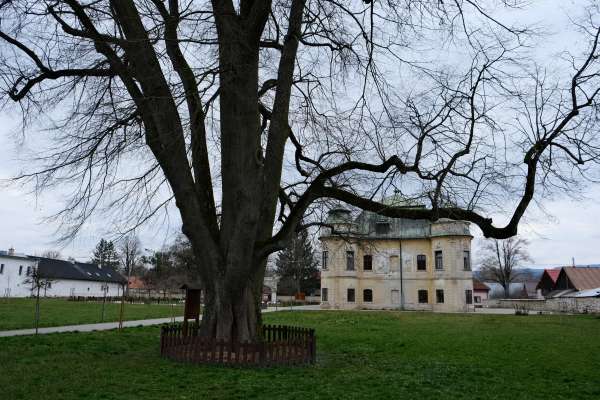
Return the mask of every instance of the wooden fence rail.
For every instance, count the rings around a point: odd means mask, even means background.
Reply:
[[[316,357],[316,339],[314,329],[303,328],[299,327],[264,325],[262,333],[262,340],[258,342],[235,342],[215,339],[198,336],[198,326],[194,324],[187,326],[180,324],[172,324],[161,327],[161,335],[160,352],[163,357],[182,362],[209,364],[222,364],[236,366],[261,366],[314,364]]]

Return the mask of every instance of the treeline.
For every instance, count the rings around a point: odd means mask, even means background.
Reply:
[[[143,247],[137,236],[129,235],[116,242],[103,239],[97,244],[90,261],[100,265],[114,268],[130,281],[134,277],[142,281],[144,288],[159,290],[173,290],[178,289],[184,284],[200,284],[194,278],[193,272],[197,265],[189,242],[183,235],[178,236],[173,243],[159,250],[148,249]]]

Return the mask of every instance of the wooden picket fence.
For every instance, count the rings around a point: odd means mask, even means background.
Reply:
[[[291,365],[314,364],[316,357],[316,339],[314,329],[286,326],[280,326],[264,325],[262,333],[262,340],[256,343],[246,342],[241,343],[215,339],[198,336],[198,330],[196,324],[185,327],[181,324],[170,324],[162,326],[161,333],[161,356],[177,361],[191,363],[231,365],[232,366],[257,366],[264,367],[278,365]]]

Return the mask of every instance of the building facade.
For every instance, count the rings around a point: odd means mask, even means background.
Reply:
[[[423,220],[392,219],[369,212],[363,212],[354,220],[348,210],[339,208],[330,211],[327,221],[328,228],[324,229],[320,238],[322,246],[321,307],[335,309],[389,309],[422,310],[445,312],[460,312],[473,310],[473,288],[471,266],[471,236],[468,222],[445,220],[434,222]]]
[[[45,297],[87,297],[120,296],[124,286],[127,282],[125,278],[112,268],[99,266],[95,264],[45,258],[16,253],[13,248],[8,251],[0,251],[0,297],[29,297],[33,295],[31,277],[34,270],[38,270],[42,279],[49,282],[40,294]]]
[[[476,279],[473,279],[473,301],[475,308],[482,307],[487,304],[489,297],[490,288],[484,283]]]

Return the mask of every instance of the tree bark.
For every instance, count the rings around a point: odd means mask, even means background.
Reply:
[[[255,341],[259,339],[261,322],[260,307],[265,260],[255,258],[255,246],[258,229],[272,230],[273,221],[259,218],[264,182],[263,151],[261,147],[261,126],[258,105],[258,71],[259,53],[258,38],[249,31],[247,24],[235,16],[222,15],[216,17],[219,36],[220,82],[220,111],[222,191],[222,214],[217,258],[220,264],[206,270],[215,270],[216,274],[207,275],[203,280],[205,292],[205,307],[200,330],[201,334],[219,339],[242,341]],[[206,247],[188,235],[196,255],[202,257]]]
[[[218,339],[231,340],[238,342],[255,341],[260,339],[261,314],[260,309],[260,301],[262,294],[262,287],[263,273],[256,267],[256,272],[246,281],[222,278],[210,280],[204,284],[205,296],[205,302],[200,330],[201,335]]]

